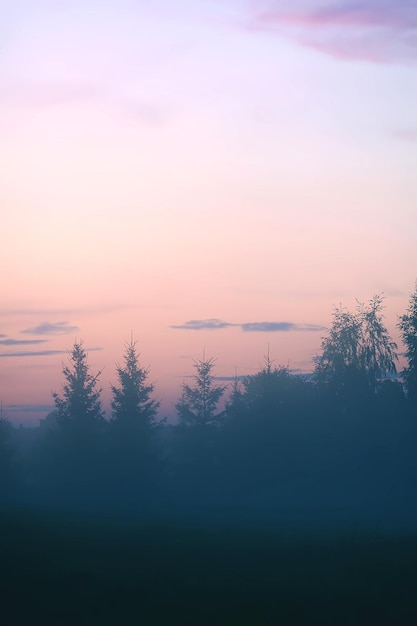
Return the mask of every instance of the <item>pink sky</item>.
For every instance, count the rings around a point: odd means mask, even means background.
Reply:
[[[351,2],[263,2],[192,0],[143,2],[19,0],[4,10],[0,27],[0,204],[2,221],[0,335],[0,394],[6,414],[15,422],[36,423],[52,406],[51,391],[60,389],[62,362],[75,338],[84,340],[93,373],[104,367],[101,379],[105,402],[126,342],[133,333],[162,403],[162,415],[171,414],[185,376],[192,374],[192,359],[205,355],[217,357],[217,375],[251,374],[260,367],[269,342],[272,359],[295,370],[309,371],[335,304],[354,308],[357,299],[365,302],[375,293],[386,293],[386,324],[397,341],[396,316],[404,312],[417,275],[417,178],[415,174],[417,151],[416,9],[413,2],[364,2],[361,11],[353,11]],[[187,328],[186,322],[216,319],[228,324],[209,330],[203,322]],[[241,326],[270,322],[269,331],[262,326]]]

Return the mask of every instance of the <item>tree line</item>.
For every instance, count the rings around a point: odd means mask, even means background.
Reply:
[[[323,339],[312,377],[295,376],[288,368],[274,365],[268,354],[258,373],[234,381],[223,408],[218,408],[228,389],[215,378],[215,358],[195,360],[193,380],[184,384],[176,406],[178,421],[175,426],[158,417],[159,402],[154,397],[154,384],[149,381],[149,370],[142,367],[136,341],[127,342],[122,363],[116,366],[117,380],[112,386],[111,417],[106,420],[101,399],[100,373],[90,373],[87,353],[81,341],[74,343],[62,372],[64,381],[61,392],[53,392],[55,409],[38,431],[31,448],[20,461],[13,447],[13,429],[2,410],[0,416],[0,486],[3,502],[18,500],[34,504],[91,507],[136,508],[158,506],[186,507],[191,504],[225,506],[229,503],[263,506],[311,507],[350,506],[367,510],[378,505],[385,511],[414,512],[415,483],[417,475],[417,282],[406,311],[398,320],[407,366],[397,373],[398,351],[384,324],[383,296],[374,296],[367,304],[359,303],[353,312],[340,306],[334,309],[331,327]]]

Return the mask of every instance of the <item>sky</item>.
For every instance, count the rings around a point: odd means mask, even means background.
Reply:
[[[74,341],[83,340],[92,374],[101,371],[104,406],[108,408],[116,364],[122,362],[125,344],[133,336],[161,404],[161,416],[172,415],[184,381],[193,373],[193,358],[216,357],[216,375],[225,379],[257,372],[269,347],[272,360],[297,372],[310,372],[336,305],[352,309],[377,293],[385,295],[385,322],[401,351],[396,321],[406,309],[417,275],[417,3],[413,0],[291,0],[13,0],[0,0],[0,294],[0,399],[11,422],[35,425],[53,408],[52,391],[61,391],[63,364]]]

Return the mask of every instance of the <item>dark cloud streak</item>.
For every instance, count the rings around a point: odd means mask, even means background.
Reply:
[[[44,350],[42,351],[28,351],[22,352],[4,353],[0,353],[0,358],[25,357],[54,356],[52,355],[64,354],[68,355],[70,350]],[[101,347],[95,347],[91,348],[86,348],[86,352],[100,351],[104,349]]]
[[[0,345],[12,346],[23,345],[31,345],[44,343],[48,341],[48,340],[43,339],[33,340],[25,340],[7,339],[3,339],[5,340],[0,340]]]
[[[21,331],[22,333],[27,334],[50,335],[58,335],[69,334],[77,331],[80,329],[76,326],[71,326],[66,320],[61,322],[51,323],[47,322],[43,322],[37,326],[31,327]]]
[[[253,323],[246,323],[241,325],[243,332],[285,332],[296,331],[311,332],[324,331],[325,327],[313,324],[300,324],[288,322],[257,322]]]
[[[314,332],[327,330],[324,326],[312,324],[301,324],[284,321],[285,322],[269,322],[265,321],[261,322],[233,323],[223,321],[217,318],[200,320],[191,320],[179,325],[172,325],[171,328],[185,330],[217,330],[230,327],[240,327],[243,332],[288,332],[293,331]]]
[[[48,356],[60,354],[67,354],[68,352],[64,350],[46,350],[42,351],[30,351],[10,353],[0,353],[0,358],[24,357],[44,356]]]
[[[50,412],[54,410],[55,406],[53,405],[46,405],[24,404],[14,404],[10,405],[6,405],[4,409],[11,413],[17,412],[20,413],[39,413]]]
[[[211,319],[197,320],[191,320],[187,321],[183,324],[179,325],[171,325],[170,327],[174,329],[191,330],[216,330],[233,326],[237,326],[237,324],[226,322],[216,318],[209,318]]]

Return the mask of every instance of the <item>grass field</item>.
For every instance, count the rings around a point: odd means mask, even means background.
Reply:
[[[407,534],[387,535],[363,532],[285,532],[264,524],[221,522],[154,522],[126,517],[58,514],[35,514],[23,512],[2,514],[0,526],[1,573],[1,608],[0,623],[4,626],[35,624],[60,626],[115,625],[252,625],[307,624],[352,625],[389,624],[405,626],[417,624],[417,535]]]

